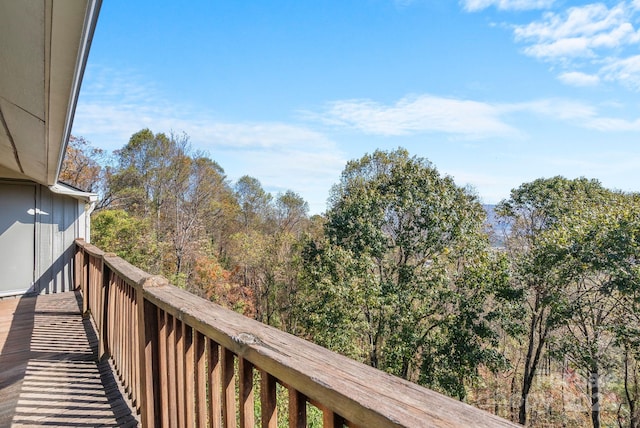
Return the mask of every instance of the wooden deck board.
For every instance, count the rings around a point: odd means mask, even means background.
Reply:
[[[76,293],[64,293],[15,299],[0,300],[0,426],[59,426],[74,427],[115,426],[138,426],[139,422],[121,393],[108,362],[96,362],[97,340],[91,322],[82,319]]]

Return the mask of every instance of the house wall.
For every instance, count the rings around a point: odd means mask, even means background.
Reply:
[[[33,195],[35,185],[35,192],[34,205],[30,213],[34,218],[35,227],[33,233],[34,250],[33,263],[29,263],[33,272],[31,284],[12,284],[4,287],[4,292],[0,288],[0,297],[14,294],[45,294],[69,291],[74,288],[73,279],[73,262],[74,242],[75,238],[86,238],[85,234],[88,233],[88,216],[85,209],[87,203],[73,197],[54,193],[46,186],[34,183],[32,185],[16,186],[16,181],[0,181],[0,186],[12,186],[14,194],[17,187]],[[5,217],[12,215],[10,210],[0,208],[0,221],[10,224],[14,219]],[[0,236],[0,241],[5,247],[12,244]],[[19,261],[20,269],[25,269],[24,263]],[[27,235],[23,239],[30,239]],[[4,263],[11,263],[10,259]],[[10,251],[5,251],[10,256]],[[0,276],[4,276],[1,271]]]

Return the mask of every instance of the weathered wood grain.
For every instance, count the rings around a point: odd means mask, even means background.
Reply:
[[[289,405],[289,428],[306,428],[307,424],[306,407],[306,397],[298,391],[293,388],[289,387],[288,389]]]
[[[222,351],[222,364],[221,368],[223,396],[223,418],[225,428],[236,428],[236,410],[235,387],[236,381],[235,366],[235,355],[225,347]]]
[[[409,427],[432,426],[448,427],[471,426],[478,427],[515,426],[508,421],[412,383],[390,375],[337,354],[326,349],[203,300],[183,290],[170,286],[164,286],[143,290],[146,299],[189,324],[217,342],[226,349],[270,373],[278,379],[350,421],[360,426],[402,426]]]
[[[213,428],[218,428],[222,427],[222,410],[221,405],[222,383],[221,372],[222,370],[220,358],[220,348],[218,344],[209,338],[206,338],[207,360],[207,366],[209,378],[209,425]]]
[[[275,378],[261,369],[260,374],[261,383],[260,387],[261,401],[261,419],[263,428],[277,428],[277,400],[276,391],[277,383]]]
[[[240,358],[238,363],[239,371],[240,425],[243,428],[253,428],[255,424],[254,419],[254,399],[253,376],[253,365],[248,361],[242,358]]]
[[[25,297],[0,301],[0,426],[137,426],[139,422],[124,398],[107,361],[96,362],[97,350],[97,336],[89,319],[83,318],[81,298],[76,291],[35,297]]]
[[[78,246],[91,255],[102,259],[105,272],[110,270],[139,294],[146,307],[155,307],[165,318],[158,325],[158,362],[161,372],[165,368],[167,375],[152,383],[163,401],[162,420],[164,425],[177,426],[187,423],[191,397],[198,391],[197,403],[202,401],[202,395],[207,393],[208,410],[206,424],[218,427],[220,413],[226,427],[235,427],[238,415],[243,426],[253,425],[253,366],[258,367],[274,380],[289,388],[290,427],[306,426],[306,402],[314,403],[324,411],[324,426],[453,427],[467,426],[480,427],[510,427],[516,425],[496,416],[334,353],[326,349],[235,313],[168,284],[166,280],[151,276],[111,254],[100,254],[98,250],[78,241]],[[209,377],[206,381],[197,380],[197,388],[189,385],[190,370],[204,363],[192,361],[196,357],[185,343],[186,328],[205,337],[206,366]],[[134,388],[138,369],[125,361],[123,367],[130,387]],[[103,302],[109,315],[128,321],[126,313],[108,310],[114,302]],[[92,273],[100,274],[99,270],[90,271],[88,293],[92,295]],[[236,396],[236,361],[239,369],[239,396]],[[131,353],[136,352],[137,346],[130,343]],[[126,346],[119,339],[114,342],[117,346]],[[236,409],[236,398],[242,407]],[[200,424],[204,424],[204,417],[199,417]],[[122,335],[123,331],[112,334]]]

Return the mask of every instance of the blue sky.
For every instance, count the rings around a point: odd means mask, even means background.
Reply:
[[[508,196],[511,189],[536,178],[555,176],[597,178],[607,187],[630,191],[640,191],[640,0],[589,2],[557,0],[460,0],[206,1],[172,2],[110,0],[103,3],[76,112],[73,133],[110,152],[125,145],[131,135],[146,126],[156,132],[187,133],[194,149],[204,151],[222,166],[231,182],[246,174],[259,178],[265,189],[275,194],[290,189],[305,197],[314,213],[324,212],[330,187],[337,182],[346,162],[378,149],[407,148],[411,154],[429,159],[441,173],[453,176],[459,185],[472,185],[484,203],[495,203]]]

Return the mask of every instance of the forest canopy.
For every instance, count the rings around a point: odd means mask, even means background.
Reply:
[[[230,182],[222,166],[204,153],[192,150],[187,136],[141,130],[110,156],[80,137],[71,139],[60,178],[64,182],[101,195],[92,217],[92,242],[106,251],[113,252],[148,272],[166,276],[172,283],[212,301],[393,374],[453,396],[509,419],[531,425],[640,427],[640,263],[640,195],[608,189],[595,179],[554,177],[523,183],[493,209],[498,222],[487,223],[486,209],[471,189],[460,187],[426,159],[412,156],[405,150],[375,151],[349,162],[331,192],[326,214],[310,216],[306,200],[291,190],[272,195],[251,175]]]

